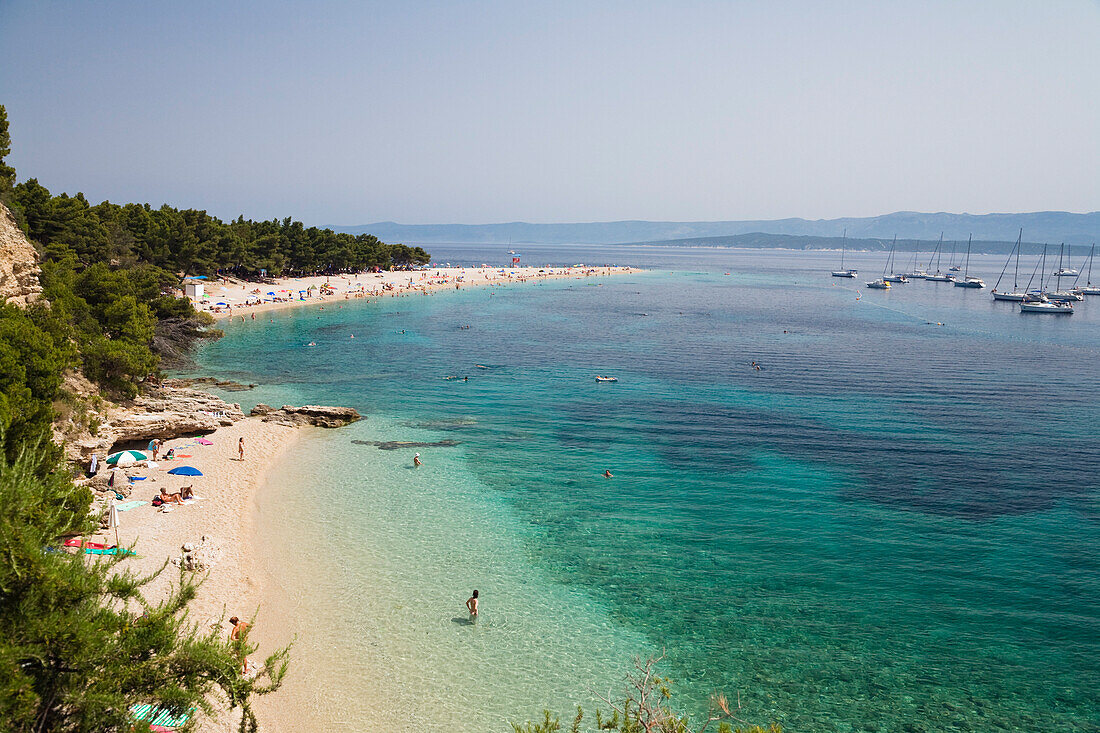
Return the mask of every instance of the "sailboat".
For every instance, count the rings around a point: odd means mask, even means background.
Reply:
[[[1022,227],[1017,241],[1004,267],[992,292],[994,300],[1020,302],[1024,301],[1025,293],[1019,290],[1018,283],[1018,274],[1019,260],[1022,238]],[[1013,252],[1015,255],[1015,263],[1013,288],[1011,292],[1001,292],[998,290],[1001,281],[1007,269],[1008,264],[1013,258]]]
[[[894,260],[896,244],[896,234],[894,236],[883,277],[884,280],[891,283],[908,283],[909,281],[905,274],[898,273],[887,276],[886,273],[892,269],[891,266]]]
[[[1089,257],[1087,284],[1083,287],[1077,288],[1077,292],[1078,292],[1084,295],[1100,295],[1100,286],[1094,285],[1091,282],[1092,265],[1094,257],[1096,245],[1095,242],[1092,246]]]
[[[893,255],[893,249],[892,247],[883,270],[883,276],[875,280],[866,283],[867,287],[873,289],[889,289],[891,281],[886,277]]]
[[[935,275],[927,275],[924,280],[935,282],[950,282],[954,281],[955,277],[949,273],[943,273],[940,269],[940,263],[942,254],[943,236],[942,231],[939,240],[927,267],[931,268],[933,257],[936,262],[936,270]]]
[[[919,253],[919,239],[918,241],[918,248],[914,252],[911,268],[911,271],[906,276],[911,279],[923,279],[927,278],[928,274],[926,270],[918,266]]]
[[[953,283],[956,287],[975,288],[985,288],[985,283],[980,278],[974,277],[968,275],[969,260],[971,248],[972,234],[968,240],[968,245],[965,263],[964,276],[962,280],[957,280]]]
[[[843,234],[841,257],[841,270],[831,272],[832,277],[847,278],[855,278],[858,273],[856,269],[844,269],[844,262],[846,238],[846,227]]]
[[[1051,291],[1043,291],[1048,300],[1060,302],[1077,301],[1083,300],[1083,295],[1073,291],[1063,290],[1061,286],[1061,278],[1067,276],[1064,274],[1066,270],[1062,265],[1065,247],[1062,242],[1059,259],[1059,269],[1052,274],[1057,279],[1055,290]]]
[[[1067,252],[1066,259],[1066,267],[1062,266],[1061,258],[1060,256],[1059,269],[1053,273],[1056,277],[1077,277],[1080,273],[1078,269],[1072,267],[1071,261],[1071,246],[1070,248],[1070,252]]]
[[[952,246],[952,250],[949,271],[952,272],[957,272],[962,269],[960,266],[955,264],[956,246],[957,242],[953,240]]]

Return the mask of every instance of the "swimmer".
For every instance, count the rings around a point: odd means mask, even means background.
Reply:
[[[413,461],[414,465],[414,466],[419,467],[422,465],[422,461],[420,459],[420,455],[419,453],[415,453]]]
[[[604,474],[603,474],[605,478],[613,478],[613,474],[608,470],[605,470]]]

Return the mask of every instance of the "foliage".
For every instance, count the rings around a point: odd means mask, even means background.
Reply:
[[[14,186],[14,198],[26,220],[30,238],[44,247],[47,259],[60,259],[70,249],[80,267],[102,262],[119,267],[140,263],[177,275],[203,275],[226,274],[253,278],[265,271],[270,276],[325,274],[363,270],[374,267],[386,269],[424,263],[431,258],[422,248],[385,244],[372,235],[352,235],[306,226],[290,219],[255,222],[242,217],[227,223],[198,210],[162,206],[156,210],[148,204],[116,204],[105,202],[92,206],[82,194],[54,196],[34,178]]]
[[[10,153],[11,143],[9,131],[9,125],[5,107],[0,104],[0,194],[5,193],[11,190],[15,182],[16,170],[4,162],[5,157]]]
[[[68,337],[69,328],[52,310],[40,305],[24,310],[8,303],[0,306],[0,444],[0,454],[13,461],[23,445],[44,445],[39,466],[41,470],[52,468],[60,452],[49,440],[53,417],[52,402],[58,396],[61,386],[61,371],[75,359],[75,350]]]
[[[695,727],[688,717],[682,716],[671,710],[671,680],[656,675],[655,668],[662,658],[651,658],[644,661],[635,659],[635,672],[627,676],[627,690],[623,696],[615,700],[602,698],[611,710],[611,718],[605,719],[601,711],[597,710],[593,728],[582,727],[584,720],[584,712],[579,706],[569,728],[570,733],[580,733],[587,730],[612,731],[619,733],[704,733],[714,723],[718,722],[717,733],[781,733],[781,728],[774,723],[766,728],[748,724],[736,718],[725,695],[715,695],[712,699],[712,708],[706,720]],[[544,709],[542,720],[523,724],[512,723],[513,733],[557,733],[563,729],[559,718]],[[734,728],[730,720],[747,726]]]
[[[170,596],[158,604],[147,603],[140,590],[160,572],[142,578],[125,569],[123,556],[92,561],[52,549],[63,534],[89,532],[94,528],[87,515],[91,496],[57,471],[37,476],[32,444],[12,462],[0,458],[0,613],[0,718],[11,731],[130,731],[129,706],[148,702],[178,714],[199,710],[213,714],[212,698],[220,692],[233,708],[242,708],[241,733],[257,730],[250,700],[278,689],[286,671],[288,648],[271,655],[259,675],[244,676],[241,660],[255,649],[244,634],[236,641],[228,641],[216,629],[204,634],[188,622],[184,610],[196,592],[196,583],[182,576]]]

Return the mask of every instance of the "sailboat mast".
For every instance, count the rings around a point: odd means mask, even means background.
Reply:
[[[968,274],[969,259],[971,246],[972,234],[968,238],[968,243],[966,259],[964,270],[964,280],[967,278]]]
[[[842,254],[841,271],[844,271],[844,260],[846,240],[846,228],[844,228],[842,238]]]
[[[1020,251],[1022,247],[1022,229],[1021,227],[1016,245],[1016,256],[1014,278],[1014,292],[1018,292],[1018,271]]]
[[[1090,250],[1089,263],[1088,276],[1087,285],[1091,286],[1091,277],[1092,265],[1095,252],[1095,242]]]

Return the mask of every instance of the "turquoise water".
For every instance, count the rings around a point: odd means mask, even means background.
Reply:
[[[1083,303],[1072,317],[1026,317],[984,293],[920,282],[879,293],[828,278],[835,255],[605,247],[599,260],[676,269],[623,277],[541,283],[303,309],[227,327],[227,338],[202,350],[202,369],[262,385],[235,401],[351,404],[367,419],[345,430],[312,433],[279,465],[275,505],[261,506],[266,533],[307,541],[309,555],[286,553],[279,591],[311,619],[301,629],[298,655],[306,669],[340,669],[342,718],[319,692],[315,714],[348,729],[500,730],[549,706],[564,713],[622,677],[632,654],[663,653],[683,710],[698,715],[715,689],[741,698],[742,717],[802,731],[1100,730],[1100,478],[1100,298]],[[434,252],[439,260],[482,262],[500,253],[458,246]],[[476,626],[466,625],[461,606],[473,586],[482,590],[484,614]],[[594,259],[591,248],[528,251],[563,263]],[[456,445],[385,451],[369,441],[456,441]],[[976,257],[970,266],[992,286],[1004,260]],[[853,256],[870,280],[879,264]],[[595,384],[599,372],[619,376],[617,384]],[[412,451],[421,451],[426,466],[411,468]]]

